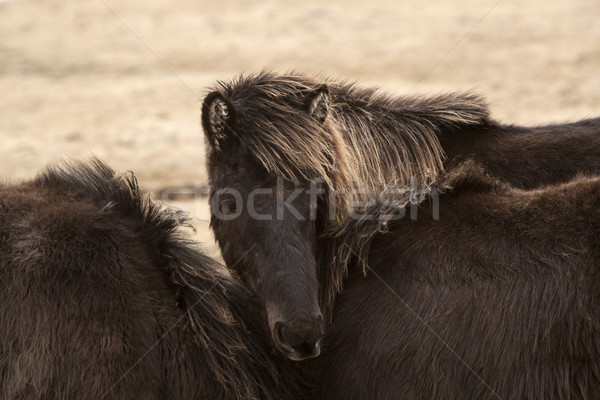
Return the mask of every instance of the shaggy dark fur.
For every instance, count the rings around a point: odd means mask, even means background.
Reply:
[[[225,188],[233,188],[247,197],[254,189],[274,188],[277,174],[287,179],[286,195],[292,193],[295,187],[308,188],[308,180],[321,178],[328,193],[345,193],[365,189],[378,193],[385,189],[405,189],[413,184],[421,190],[397,201],[396,208],[408,203],[419,204],[440,176],[465,160],[472,159],[483,165],[490,174],[518,188],[530,188],[571,180],[580,173],[600,174],[600,119],[586,120],[579,123],[532,128],[501,125],[490,119],[484,100],[471,94],[451,94],[430,98],[394,97],[343,82],[297,75],[281,75],[266,72],[253,76],[241,77],[229,83],[220,82],[206,98],[202,107],[202,122],[209,146],[207,159],[212,195]],[[335,196],[335,218],[329,218],[328,209],[332,205],[327,194],[319,200],[317,221],[309,220],[312,205],[305,193],[293,201],[302,218],[286,213],[284,219],[275,218],[277,203],[272,196],[255,196],[255,206],[264,214],[271,214],[274,218],[269,221],[252,219],[245,210],[233,221],[212,217],[212,225],[228,266],[238,260],[247,249],[253,248],[236,267],[249,286],[260,295],[269,315],[269,324],[275,342],[283,353],[290,356],[289,341],[277,334],[276,323],[290,327],[295,333],[294,342],[318,345],[317,331],[321,323],[320,310],[329,321],[335,298],[341,289],[351,253],[339,238],[352,239],[345,232],[354,232],[354,240],[368,242],[349,214],[351,196]],[[317,238],[321,247],[328,242],[330,254],[316,262]],[[218,207],[227,207],[231,200],[221,196]],[[315,356],[319,351],[305,352],[304,356]]]
[[[330,279],[344,280],[344,291],[337,296],[332,323],[322,342],[323,351],[320,357],[302,362],[306,369],[314,369],[319,398],[331,400],[392,399],[594,399],[600,397],[600,178],[578,178],[566,184],[525,191],[513,188],[485,174],[483,168],[472,162],[466,162],[440,178],[440,186],[446,189],[439,197],[441,215],[439,221],[432,220],[432,205],[426,200],[419,205],[417,221],[406,219],[385,222],[369,219],[351,220],[334,236],[323,237],[317,242],[316,254],[293,251],[287,257],[299,264],[317,258],[321,267],[338,271]],[[257,228],[252,227],[245,235],[237,235],[227,248],[236,249],[256,240],[261,244]],[[268,233],[270,238],[291,236],[311,243],[316,237],[301,231],[298,235],[286,234],[282,225],[280,230]],[[222,238],[237,226],[221,221],[217,232]],[[389,212],[374,206],[372,216]],[[273,251],[282,251],[272,241]]]
[[[182,217],[159,206],[140,193],[133,175],[119,175],[99,161],[51,168],[33,181],[0,187],[0,399],[290,399],[299,397],[294,367],[274,355],[263,314],[246,291],[217,263],[206,256],[181,235]]]
[[[350,274],[344,281],[344,290],[337,298],[332,323],[324,340],[322,355],[317,359],[323,370],[319,381],[324,399],[594,399],[600,397],[600,178],[579,178],[563,185],[528,191],[515,190],[485,175],[480,168],[468,162],[444,178],[444,183],[454,189],[440,196],[440,220],[431,219],[431,204],[423,201],[418,211],[422,217],[415,221],[405,219],[388,223],[383,231],[381,222],[368,220],[350,222],[339,237],[320,241],[320,260],[327,262],[335,260],[342,246],[350,246],[350,259],[339,261],[338,266]],[[363,276],[361,265],[368,270]]]

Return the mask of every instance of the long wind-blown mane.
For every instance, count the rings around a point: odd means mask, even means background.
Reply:
[[[323,179],[330,191],[336,193],[336,222],[341,224],[347,215],[351,200],[348,194],[367,191],[377,194],[386,189],[402,190],[416,186],[424,195],[443,169],[444,154],[437,136],[441,130],[450,131],[469,125],[485,125],[490,123],[486,104],[479,96],[472,94],[449,94],[427,98],[411,97],[393,97],[371,88],[362,88],[350,83],[331,79],[298,75],[277,75],[267,71],[256,75],[243,76],[231,82],[219,82],[213,92],[207,96],[203,106],[203,122],[207,135],[210,152],[220,152],[228,143],[235,142],[246,147],[267,171],[297,183],[301,180]],[[412,194],[398,201],[419,203],[425,196]]]
[[[162,207],[141,192],[132,173],[118,174],[100,160],[94,159],[90,162],[71,162],[50,168],[31,183],[35,186],[47,187],[79,200],[93,203],[101,209],[114,212],[129,220],[137,226],[136,230],[147,244],[149,252],[157,251],[162,262],[162,270],[174,291],[174,299],[185,312],[185,317],[179,324],[187,324],[193,333],[196,342],[203,352],[195,356],[205,358],[209,370],[205,373],[214,374],[215,381],[221,386],[224,398],[239,399],[259,398],[264,399],[294,398],[292,387],[296,378],[293,368],[276,368],[268,341],[269,335],[264,331],[262,315],[244,288],[234,280],[224,267],[202,253],[192,241],[182,232],[181,225],[187,223],[185,215]]]

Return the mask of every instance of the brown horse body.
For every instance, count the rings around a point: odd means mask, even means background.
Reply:
[[[346,400],[359,399],[594,399],[600,396],[600,208],[600,178],[583,178],[558,186],[523,192],[505,186],[487,177],[475,166],[463,166],[460,172],[447,180],[453,189],[439,197],[440,219],[432,219],[432,203],[425,201],[419,207],[417,221],[407,218],[389,223],[384,233],[378,221],[352,221],[341,236],[320,241],[318,258],[339,269],[335,275],[337,282],[326,282],[324,287],[345,287],[336,299],[332,323],[323,339],[322,354],[313,362],[321,369],[318,384],[322,398]],[[347,262],[335,261],[343,245],[349,255]]]
[[[261,298],[269,316],[269,327],[277,348],[292,360],[318,356],[320,312],[332,323],[323,341],[323,354],[316,360],[304,361],[316,369],[322,397],[330,399],[594,398],[600,395],[600,289],[598,271],[600,259],[600,181],[596,178],[577,178],[579,173],[600,174],[600,120],[537,128],[502,126],[489,119],[486,108],[476,97],[451,95],[430,99],[394,99],[338,82],[323,83],[309,77],[262,74],[222,85],[207,97],[203,106],[203,124],[209,145],[208,165],[212,195],[213,227],[226,261]],[[392,210],[383,201],[368,204],[357,218],[349,196],[329,196],[333,194],[409,187],[414,181],[420,190]],[[408,203],[419,207],[417,220],[390,218]],[[439,207],[426,201],[434,186],[440,188]],[[313,195],[312,180],[319,179],[325,192]],[[530,188],[573,180],[563,185],[524,191],[517,188]],[[440,211],[439,221],[432,220],[430,206]],[[280,195],[289,199],[282,209],[278,200]]]
[[[133,177],[118,175],[97,160],[91,165],[75,164],[65,169],[51,169],[31,182],[0,186],[0,398],[5,399],[274,399],[298,398],[294,367],[273,355],[263,316],[243,287],[230,277],[220,265],[204,255],[179,234],[182,217],[161,208],[140,193]]]
[[[316,265],[306,253],[314,252],[316,238],[338,230],[351,215],[353,193],[380,193],[416,186],[419,193],[399,202],[399,206],[418,203],[443,172],[468,159],[475,159],[492,175],[518,188],[530,188],[567,181],[581,174],[600,174],[600,118],[571,124],[529,128],[501,125],[492,120],[482,99],[471,94],[452,94],[428,98],[395,98],[370,89],[342,82],[297,75],[277,75],[266,72],[219,85],[204,101],[202,116],[203,126],[209,146],[207,160],[213,200],[213,217],[220,207],[240,212],[239,218],[212,218],[213,225],[226,262],[230,265],[252,246],[245,262],[237,264],[241,275],[253,290],[261,296],[266,307],[272,335],[280,351],[293,359],[317,355],[321,329],[321,307],[329,314],[336,293],[320,289],[320,308],[316,301],[318,283],[314,278]],[[326,206],[334,210],[315,224],[304,221],[314,217],[313,208],[323,209],[323,202],[310,196],[294,196],[297,212],[285,215],[274,194],[277,190],[285,197],[298,188],[308,189],[313,180],[321,180],[327,194],[339,194]],[[249,198],[256,214],[249,216],[245,209]],[[284,177],[284,188],[276,188],[277,176]],[[240,194],[234,203],[226,191],[232,191]],[[238,232],[250,232],[249,238],[237,238]],[[255,218],[256,215],[271,215],[275,218]],[[306,351],[296,351],[295,344],[300,344]],[[282,249],[276,252],[270,251],[274,246]],[[312,239],[299,239],[298,235]]]

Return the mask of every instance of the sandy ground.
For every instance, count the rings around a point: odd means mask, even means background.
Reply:
[[[400,94],[420,94],[472,89],[488,96],[494,115],[500,121],[527,124],[569,121],[600,115],[600,2],[596,0],[531,0],[523,3],[513,0],[424,2],[406,1],[261,1],[179,1],[153,0],[142,2],[119,0],[4,0],[0,4],[0,175],[12,179],[31,177],[50,161],[96,154],[120,170],[134,170],[143,188],[157,195],[206,187],[203,142],[199,121],[199,105],[207,87],[218,79],[229,79],[242,72],[257,72],[264,68],[320,73],[359,81]],[[197,236],[213,254],[218,254],[206,222],[206,200],[188,195],[167,203],[190,210],[198,230]]]

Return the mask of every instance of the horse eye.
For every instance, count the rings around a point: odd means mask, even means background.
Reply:
[[[224,215],[231,215],[236,213],[237,211],[237,204],[235,200],[233,199],[224,199],[219,202],[219,208],[220,212]]]

